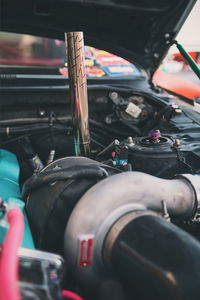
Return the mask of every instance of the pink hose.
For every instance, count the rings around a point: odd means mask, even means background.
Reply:
[[[62,290],[62,295],[63,297],[68,299],[71,300],[82,300],[84,299],[75,293],[67,290]]]
[[[18,266],[19,262],[18,255],[18,249],[20,246],[23,235],[24,225],[24,218],[23,214],[21,210],[17,208],[13,208],[8,211],[7,216],[8,221],[10,225],[6,236],[4,241],[1,255],[0,260],[0,300],[21,300],[19,285],[18,284]]]

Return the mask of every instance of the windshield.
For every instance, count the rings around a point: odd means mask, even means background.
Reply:
[[[65,45],[63,41],[46,38],[43,38],[29,35],[0,32],[0,65],[2,66],[25,67],[27,68],[40,67],[48,68],[55,68],[61,75],[68,76],[66,53]],[[85,46],[85,56],[86,72],[89,77],[118,76],[140,76],[141,72],[139,68],[122,58],[102,50],[97,49],[89,46]]]

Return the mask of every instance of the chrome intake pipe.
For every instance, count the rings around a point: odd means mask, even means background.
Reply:
[[[87,81],[85,69],[84,44],[83,39],[83,32],[69,32],[65,34],[66,46],[67,50],[69,79],[71,104],[72,116],[74,140],[75,154],[77,156],[82,156],[89,157],[90,151],[90,140],[89,129],[88,106],[87,85]]]
[[[192,218],[196,212],[198,204],[200,201],[200,177],[192,175],[181,175],[175,179],[169,180],[159,178],[146,174],[138,172],[125,172],[120,174],[114,175],[98,183],[85,193],[76,206],[71,215],[66,228],[64,242],[66,259],[73,271],[76,277],[86,284],[95,285],[105,274],[104,270],[105,268],[104,251],[106,238],[108,233],[116,222],[123,217],[139,211],[140,212],[150,211],[149,213],[157,216],[162,215],[163,202],[165,203],[170,217],[182,218],[183,219]],[[109,249],[110,245],[105,246]]]

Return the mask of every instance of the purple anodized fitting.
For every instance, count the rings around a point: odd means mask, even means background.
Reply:
[[[160,139],[161,135],[160,130],[154,130],[150,133],[150,137],[152,141],[156,141]]]

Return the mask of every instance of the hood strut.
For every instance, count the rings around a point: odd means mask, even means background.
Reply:
[[[88,157],[90,153],[90,141],[88,119],[88,108],[87,85],[85,67],[84,49],[83,34],[82,32],[70,32],[65,34],[65,39],[67,47],[68,67],[70,87],[71,107],[72,111],[72,115],[73,129],[74,138],[75,156],[84,156]]]
[[[174,43],[183,57],[186,61],[197,76],[200,80],[200,70],[198,66],[192,58],[186,51],[183,46],[176,41],[174,41]]]

